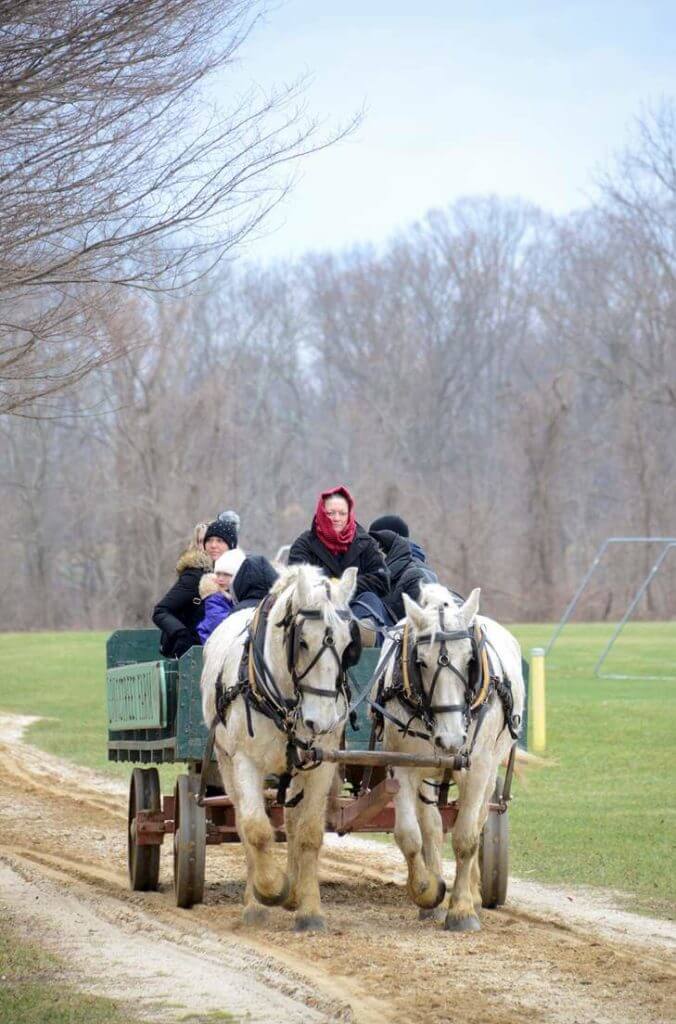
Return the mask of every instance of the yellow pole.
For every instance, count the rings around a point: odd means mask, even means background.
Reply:
[[[543,753],[546,749],[546,709],[545,686],[545,649],[539,647],[531,649],[531,661],[530,672],[531,692],[530,699],[532,730],[532,748],[534,753]]]

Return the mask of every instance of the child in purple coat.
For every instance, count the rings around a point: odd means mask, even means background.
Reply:
[[[234,605],[229,593],[230,584],[245,558],[244,552],[239,547],[227,551],[216,560],[213,573],[207,573],[202,576],[199,586],[199,592],[204,604],[204,616],[197,626],[197,630],[202,644],[205,644],[211,634],[222,621],[232,612]]]

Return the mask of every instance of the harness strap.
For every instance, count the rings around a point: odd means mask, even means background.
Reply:
[[[489,706],[487,701],[484,701],[484,703],[480,705],[475,720],[475,729],[468,755],[471,758],[480,730],[487,713]]]
[[[491,679],[486,648],[486,638],[484,630],[475,623],[475,627],[474,634],[482,677],[482,684],[479,693],[469,709],[472,711],[479,707],[486,701]]]
[[[298,753],[299,749],[310,750],[311,744],[295,736],[295,725],[300,692],[336,699],[342,695],[348,710],[351,696],[347,673],[336,650],[331,626],[327,626],[321,647],[303,673],[296,674],[292,647],[290,671],[294,686],[294,697],[285,697],[265,660],[264,645],[269,613],[276,599],[270,594],[256,608],[250,624],[239,667],[237,683],[225,691],[223,684],[223,665],[215,684],[217,717],[213,727],[220,721],[225,725],[229,706],[240,694],[244,700],[248,735],[254,737],[252,710],[256,711],[271,720],[287,737],[286,758],[286,769],[279,777],[277,796],[278,803],[287,807],[295,807],[303,799],[303,789],[287,803],[286,794],[295,772],[313,770],[319,762],[306,766],[299,761]],[[336,689],[330,690],[301,683],[326,650],[330,650],[338,665]],[[321,612],[313,609],[300,609],[296,616],[303,618],[320,618]],[[279,625],[287,629],[294,619],[287,605],[287,615]],[[349,611],[338,610],[338,615],[345,620],[351,618]]]
[[[406,723],[395,717],[376,701],[370,701],[371,706],[377,713],[380,718],[386,718],[398,727],[399,730],[404,736],[409,735],[417,738],[430,739],[430,735],[428,732],[424,733],[410,729],[410,723],[421,716],[416,712],[413,713]]]
[[[254,655],[254,646],[253,639],[257,634],[258,624],[262,606],[262,602],[256,608],[251,625],[248,658],[248,675],[251,688],[255,691],[257,688]]]
[[[408,655],[409,633],[409,625],[407,621],[403,628],[401,647],[401,657],[402,677],[404,692],[410,699],[411,695],[411,688],[408,670]]]
[[[443,777],[439,787],[438,806],[445,806],[448,802],[448,791],[451,783],[452,771],[449,767],[444,769]]]

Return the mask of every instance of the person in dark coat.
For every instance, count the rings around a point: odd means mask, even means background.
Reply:
[[[204,608],[199,592],[199,586],[202,575],[212,570],[214,561],[226,551],[237,546],[237,525],[232,520],[220,517],[207,526],[202,543],[193,543],[180,557],[176,567],[178,579],[156,605],[152,614],[152,621],[161,631],[160,651],[163,656],[178,658],[193,646],[201,643],[197,627],[204,615]]]
[[[234,603],[233,613],[245,608],[254,607],[267,596],[271,588],[279,576],[268,559],[261,555],[249,555],[244,560],[230,584],[230,594]]]
[[[347,487],[339,486],[320,493],[311,527],[293,542],[288,558],[288,565],[303,563],[319,566],[329,577],[340,577],[346,568],[355,566],[358,571],[356,590],[352,605],[354,613],[361,618],[373,616],[379,626],[385,623],[386,617],[382,599],[389,590],[389,574],[382,554],[376,542],[356,521],[354,513],[354,501]]]
[[[378,544],[384,554],[387,567],[390,573],[390,591],[382,600],[389,614],[391,624],[396,623],[405,616],[403,597],[404,592],[418,602],[420,596],[420,583],[428,582],[422,565],[412,554],[410,540],[389,529],[377,530],[370,529],[369,533]]]
[[[174,584],[155,606],[152,616],[152,622],[161,630],[160,653],[166,657],[179,657],[196,644],[201,644],[197,628],[203,616],[203,605],[199,593],[199,585],[203,574],[212,570],[213,564],[211,559],[204,549],[191,547],[181,555],[176,566],[178,578]]]
[[[411,556],[424,567],[422,582],[438,582],[438,576],[427,563],[426,555],[422,547],[410,538],[408,525],[403,518],[395,514],[387,514],[377,518],[369,525],[369,532],[372,536],[375,532],[386,531],[392,531],[409,542]]]

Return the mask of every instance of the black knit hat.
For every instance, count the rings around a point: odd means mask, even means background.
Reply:
[[[235,523],[231,521],[225,521],[219,518],[208,525],[203,542],[204,545],[210,537],[217,537],[223,540],[231,550],[238,546],[238,536],[237,527]]]
[[[406,522],[400,516],[393,514],[389,515],[387,514],[378,518],[371,523],[369,527],[369,533],[376,531],[390,530],[403,537],[409,538],[409,528]]]

